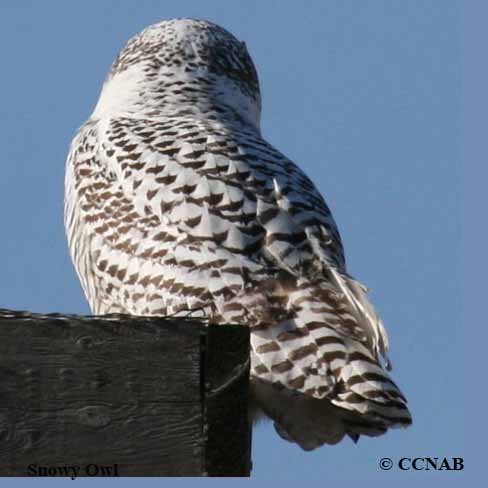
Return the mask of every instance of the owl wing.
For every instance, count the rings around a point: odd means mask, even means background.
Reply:
[[[75,137],[68,159],[67,192],[76,192],[77,197],[67,196],[67,206],[78,200],[76,216],[83,221],[85,241],[89,241],[95,262],[90,265],[97,278],[90,286],[83,284],[90,297],[96,286],[98,296],[112,302],[132,304],[131,313],[163,313],[161,299],[155,299],[159,289],[168,291],[164,301],[175,293],[183,303],[181,290],[186,290],[193,304],[196,294],[202,294],[198,304],[211,298],[203,289],[216,290],[211,299],[221,300],[245,291],[247,273],[252,272],[258,281],[283,270],[295,277],[304,276],[311,280],[334,282],[339,293],[343,294],[359,326],[346,332],[369,343],[377,355],[386,353],[387,338],[380,320],[366,297],[365,288],[346,274],[342,243],[334,220],[320,193],[300,169],[254,133],[231,133],[194,120],[165,121],[127,118],[111,118],[87,123]],[[140,300],[141,309],[134,310],[134,296]],[[153,297],[159,304],[141,307]],[[67,208],[66,215],[74,215],[73,209]],[[122,282],[125,289],[120,297]]]

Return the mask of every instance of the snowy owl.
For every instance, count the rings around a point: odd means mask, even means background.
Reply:
[[[71,256],[92,311],[96,314],[125,313],[142,316],[193,315],[215,324],[238,323],[251,328],[251,415],[271,418],[279,435],[307,450],[340,441],[346,435],[355,440],[361,435],[378,436],[391,427],[410,425],[411,419],[404,397],[387,372],[387,336],[380,319],[366,296],[366,288],[347,273],[341,240],[333,217],[320,193],[303,171],[265,140],[260,131],[261,100],[257,73],[244,43],[219,26],[205,20],[179,19],[158,22],[130,39],[113,62],[92,115],[75,134],[67,160],[65,182],[65,225]]]

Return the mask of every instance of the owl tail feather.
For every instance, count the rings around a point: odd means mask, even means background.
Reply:
[[[308,451],[315,449],[325,444],[333,445],[339,443],[346,435],[356,443],[361,435],[373,437],[382,435],[386,432],[388,427],[394,427],[400,425],[387,425],[384,421],[365,418],[358,414],[333,405],[328,399],[319,399],[285,389],[279,389],[274,385],[263,380],[253,378],[251,384],[252,402],[256,403],[262,410],[264,414],[273,420],[276,432],[284,439],[290,442],[298,444],[303,450]],[[256,408],[254,408],[254,418],[256,421]]]

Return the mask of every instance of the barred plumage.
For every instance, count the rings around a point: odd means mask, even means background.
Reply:
[[[405,399],[381,364],[388,346],[384,328],[366,296],[365,288],[347,274],[341,241],[333,217],[319,192],[302,171],[261,137],[259,125],[261,103],[257,75],[245,46],[219,26],[202,20],[178,19],[152,25],[130,40],[112,65],[93,115],[75,135],[66,165],[65,222],[71,254],[92,311],[98,314],[120,312],[141,315],[195,314],[215,323],[240,323],[251,327],[253,406],[272,418],[280,435],[308,449],[339,441],[346,434],[355,439],[361,434],[379,435],[392,426],[405,426],[411,422]]]

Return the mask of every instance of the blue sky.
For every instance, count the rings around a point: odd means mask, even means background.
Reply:
[[[0,218],[4,229],[1,240],[0,307],[45,312],[90,313],[67,253],[62,220],[64,161],[73,132],[91,113],[109,65],[127,39],[147,25],[168,17],[203,17],[218,23],[246,42],[258,70],[263,98],[262,130],[265,137],[304,169],[327,199],[341,231],[350,273],[367,284],[389,332],[394,378],[408,398],[414,420],[413,427],[373,439],[361,438],[357,446],[349,441],[308,453],[279,439],[270,424],[258,427],[254,433],[254,479],[365,480],[441,480],[447,473],[380,472],[379,458],[464,456],[463,347],[461,261],[462,232],[461,213],[462,158],[461,129],[461,2],[404,0],[278,2],[274,1],[96,1],[70,2],[53,0],[44,2],[13,1],[0,3],[0,47],[2,56],[0,137],[3,164],[0,185]]]

